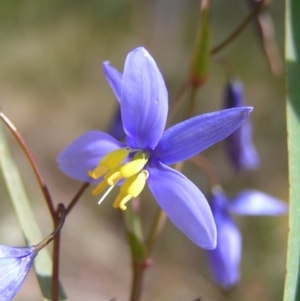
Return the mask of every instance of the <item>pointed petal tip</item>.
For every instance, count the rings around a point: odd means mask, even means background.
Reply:
[[[204,246],[201,247],[207,250],[212,250],[216,249],[217,245],[217,231],[214,236],[212,238],[211,242],[208,244]]]
[[[272,196],[260,191],[252,189],[248,189],[240,192],[236,197],[232,199],[228,208],[232,213],[242,215],[257,215],[276,216],[286,214],[288,211],[288,205],[284,202]]]
[[[240,108],[242,113],[246,116],[244,117],[248,117],[253,110],[253,107],[249,107],[251,106],[247,107],[242,107]]]
[[[137,47],[130,52],[142,52],[147,55],[150,54],[148,52],[144,47],[141,46]]]
[[[102,67],[105,68],[106,66],[111,64],[109,60],[106,60],[102,62]]]

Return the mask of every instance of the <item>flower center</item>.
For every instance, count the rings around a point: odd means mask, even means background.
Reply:
[[[124,181],[120,188],[120,192],[115,200],[113,204],[114,208],[126,209],[126,203],[133,198],[137,197],[140,194],[144,187],[149,174],[147,170],[143,170],[149,158],[149,154],[140,150],[134,150],[129,147],[125,147],[113,151],[104,156],[100,161],[97,167],[93,171],[88,171],[88,175],[93,179],[97,179],[103,176],[103,179],[92,192],[95,195],[101,193],[105,188],[110,187],[97,204],[100,204],[112,189],[119,181],[124,179]],[[125,159],[127,159],[130,153],[134,153],[133,157],[124,163]]]

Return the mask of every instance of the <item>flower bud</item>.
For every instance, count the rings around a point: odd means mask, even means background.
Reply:
[[[259,157],[254,145],[252,141],[252,127],[248,118],[238,129],[225,139],[226,150],[229,158],[234,167],[237,172],[243,169],[252,170],[258,167],[259,161]],[[227,86],[225,91],[224,102],[224,108],[228,109],[231,108],[235,108],[245,106],[244,99],[244,92],[243,85],[237,80],[230,80]]]

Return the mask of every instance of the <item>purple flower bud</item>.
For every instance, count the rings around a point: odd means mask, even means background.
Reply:
[[[112,121],[109,127],[108,133],[109,132],[111,136],[118,140],[120,140],[125,137],[125,132],[124,132],[122,120],[121,115],[120,106],[116,111]]]
[[[254,145],[252,141],[252,128],[249,118],[234,132],[229,136],[225,139],[225,143],[226,149],[228,156],[236,171],[239,171],[243,169],[251,170],[257,168],[259,161],[259,157]],[[242,84],[236,80],[231,80],[228,84],[226,88],[224,100],[224,109],[242,107],[245,105],[244,100],[244,92]]]
[[[8,301],[12,299],[18,291],[23,283],[27,274],[31,267],[33,260],[39,251],[34,246],[30,247],[12,247],[0,245],[0,301]]]

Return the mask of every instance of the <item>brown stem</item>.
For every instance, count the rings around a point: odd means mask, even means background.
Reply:
[[[259,11],[264,3],[266,1],[264,0],[263,0],[259,2],[253,10],[242,22],[235,31],[230,34],[225,40],[215,47],[210,51],[211,56],[212,56],[219,52],[238,36],[246,27]]]
[[[60,232],[57,232],[57,234],[54,238],[53,249],[53,257],[52,276],[52,301],[59,301],[59,259],[60,251],[59,253],[60,247]],[[60,222],[61,215],[60,208],[59,206],[56,212],[56,218],[55,223],[57,226]]]
[[[55,237],[59,233],[63,226],[65,221],[66,211],[65,207],[62,203],[58,204],[57,215],[58,213],[58,221],[54,231],[47,237],[41,242],[35,246],[38,251],[39,251],[42,249],[52,241]]]
[[[29,149],[24,140],[16,128],[10,120],[5,115],[3,112],[0,112],[0,117],[11,132],[14,136],[23,150],[28,159],[36,177],[45,199],[52,218],[54,222],[56,216],[56,214],[53,202],[50,194],[46,184],[31,153]]]
[[[151,251],[157,238],[163,227],[167,219],[167,217],[162,209],[158,208],[154,220],[147,238],[145,244],[147,250],[147,254],[149,254]]]
[[[66,214],[68,214],[76,204],[82,195],[85,190],[89,187],[90,183],[84,183],[80,188],[68,205],[67,204],[66,210]]]
[[[139,301],[140,299],[141,294],[142,290],[142,285],[144,277],[144,270],[145,268],[139,263],[137,263],[133,262],[133,277],[131,291],[130,301]]]

